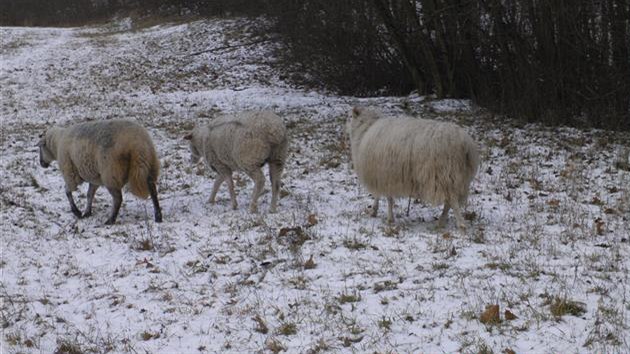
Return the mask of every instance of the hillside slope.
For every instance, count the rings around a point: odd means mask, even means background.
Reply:
[[[1,28],[0,83],[3,156],[0,160],[0,226],[2,249],[0,290],[3,352],[148,352],[152,353],[237,352],[462,352],[611,353],[630,352],[630,173],[614,166],[618,151],[629,144],[623,136],[607,132],[517,125],[505,119],[494,118],[460,100],[436,101],[419,96],[363,98],[343,97],[291,87],[276,62],[280,44],[255,37],[261,21],[225,19],[163,25],[140,29],[125,21],[108,26],[64,29],[46,28]],[[466,234],[456,233],[452,216],[447,230],[435,230],[440,209],[413,202],[398,200],[395,226],[386,225],[385,216],[369,217],[370,195],[358,185],[350,164],[344,126],[351,106],[374,105],[390,114],[407,113],[462,124],[480,144],[483,162],[466,211],[471,226]],[[93,217],[77,221],[69,210],[58,168],[40,169],[35,146],[40,133],[53,123],[128,117],[146,125],[156,143],[162,164],[159,192],[165,222],[154,224],[150,201],[141,201],[126,193],[117,225],[104,226],[112,200],[103,188],[96,195]],[[214,173],[199,165],[191,166],[184,136],[195,123],[208,121],[215,112],[270,108],[283,117],[290,131],[291,147],[278,214],[269,214],[269,182],[257,216],[246,212],[253,184],[245,175],[236,174],[239,209],[232,212],[225,185],[215,206],[207,203]],[[500,305],[500,322],[481,323],[487,305]],[[77,193],[80,207],[85,204],[85,193]]]

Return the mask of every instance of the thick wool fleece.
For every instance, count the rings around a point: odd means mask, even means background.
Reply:
[[[375,111],[355,107],[347,128],[351,141],[352,158],[355,170],[361,183],[377,198],[381,196],[394,198],[410,196],[434,205],[449,204],[455,209],[466,203],[470,184],[476,174],[479,164],[479,155],[477,145],[462,128],[450,123],[407,117],[383,118]]]
[[[45,145],[50,151],[58,162],[65,181],[67,191],[75,191],[80,184],[84,182],[115,189],[122,189],[129,181],[129,188],[132,194],[144,199],[150,196],[146,178],[150,177],[156,182],[159,175],[160,167],[156,151],[152,141],[146,130],[141,126],[134,122],[122,120],[110,120],[81,123],[65,128],[55,128],[48,130],[45,136]]]
[[[223,115],[213,120],[209,125],[197,126],[189,137],[193,160],[203,157],[208,165],[220,175],[215,183],[211,199],[212,201],[222,181],[227,180],[232,199],[233,207],[237,207],[231,182],[231,175],[233,171],[242,171],[249,175],[255,182],[255,188],[250,207],[251,211],[257,211],[256,199],[261,192],[264,182],[261,168],[265,163],[269,163],[270,178],[272,186],[272,201],[271,210],[275,211],[280,185],[280,179],[287,155],[288,143],[286,128],[281,118],[271,111],[247,111],[232,115]]]

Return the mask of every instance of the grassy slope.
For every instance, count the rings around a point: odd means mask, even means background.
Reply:
[[[617,134],[518,125],[492,118],[457,101],[432,101],[419,97],[356,99],[294,89],[282,81],[274,56],[277,44],[266,42],[190,56],[194,52],[252,41],[254,23],[236,18],[134,29],[123,23],[106,27],[71,29],[1,28],[2,157],[0,164],[2,258],[0,292],[3,348],[10,352],[48,352],[64,349],[71,352],[168,352],[287,351],[500,352],[508,348],[518,352],[630,352],[629,255],[630,173],[616,168],[614,161],[621,146],[630,144]],[[407,201],[398,201],[396,226],[368,216],[369,196],[358,184],[350,168],[342,126],[352,104],[374,105],[391,114],[407,113],[460,123],[480,142],[484,161],[468,206],[471,229],[464,235],[449,230],[434,230],[439,209],[412,202],[409,216],[405,216]],[[111,201],[104,189],[97,194],[93,218],[76,221],[69,211],[58,169],[39,169],[35,141],[48,124],[115,117],[137,119],[148,127],[157,144],[163,167],[159,188],[165,216],[164,224],[152,223],[150,202],[126,197],[117,226],[103,227]],[[189,163],[187,148],[181,137],[196,122],[207,120],[214,111],[233,111],[262,107],[275,109],[287,122],[292,140],[279,214],[267,214],[269,193],[265,194],[260,216],[245,212],[253,184],[243,175],[237,175],[239,211],[230,211],[226,190],[221,189],[218,205],[206,205],[213,174]],[[481,323],[482,313],[491,303],[500,305],[500,323]],[[506,308],[518,317],[507,321]]]

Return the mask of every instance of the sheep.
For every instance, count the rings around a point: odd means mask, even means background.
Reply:
[[[162,222],[162,214],[157,196],[156,183],[160,170],[160,165],[154,145],[147,131],[141,126],[134,122],[123,120],[109,120],[80,123],[66,127],[52,127],[43,134],[38,144],[40,164],[43,168],[48,168],[52,161],[57,161],[65,182],[65,191],[73,214],[79,218],[91,217],[93,198],[99,186],[105,186],[113,198],[113,206],[111,215],[105,224],[110,225],[115,223],[122,203],[122,189],[129,181],[129,188],[132,194],[144,199],[150,195],[153,203],[155,222]],[[89,182],[86,211],[82,214],[75,204],[72,194],[82,182]]]
[[[196,126],[192,132],[183,138],[190,141],[191,163],[197,163],[203,156],[207,165],[218,174],[213,186],[209,201],[213,205],[220,185],[227,180],[231,201],[232,209],[237,209],[237,205],[232,178],[232,171],[244,171],[254,182],[254,189],[249,207],[250,212],[258,213],[257,200],[261,194],[264,184],[264,177],[261,168],[265,163],[269,163],[269,175],[272,188],[272,195],[270,212],[276,212],[281,177],[288,151],[288,140],[285,126],[281,118],[271,111],[247,111],[236,114],[219,116],[208,125]]]
[[[410,117],[388,118],[381,118],[380,113],[366,108],[354,107],[345,128],[350,140],[352,161],[359,180],[375,197],[371,216],[377,216],[379,197],[384,196],[388,199],[388,223],[394,222],[393,209],[394,197],[414,197],[433,205],[445,204],[438,223],[439,228],[444,227],[447,221],[449,208],[453,208],[458,228],[465,229],[464,221],[460,208],[466,203],[471,182],[477,172],[480,161],[478,149],[475,142],[461,127],[448,123]]]

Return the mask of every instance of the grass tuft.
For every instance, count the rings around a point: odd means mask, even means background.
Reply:
[[[583,315],[586,311],[586,305],[582,303],[568,299],[565,297],[556,297],[551,300],[549,305],[550,313],[558,319],[566,315],[579,316]]]

